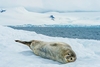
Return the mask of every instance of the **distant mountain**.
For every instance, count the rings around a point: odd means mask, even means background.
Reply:
[[[66,25],[62,24],[64,25],[59,24],[47,25],[49,24],[38,25],[26,24],[22,25],[16,25],[14,26],[10,25],[9,27],[100,27],[100,25]]]

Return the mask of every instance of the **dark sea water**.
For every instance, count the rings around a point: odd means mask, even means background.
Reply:
[[[66,38],[64,37],[72,38],[85,39],[89,39],[100,40],[100,27],[12,27],[12,28],[21,30],[34,31],[37,33],[42,34],[49,36],[56,37],[63,37]]]

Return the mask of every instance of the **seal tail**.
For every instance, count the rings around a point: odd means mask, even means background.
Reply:
[[[18,42],[24,44],[28,46],[30,46],[32,42],[31,41],[27,41],[15,40],[15,42]]]

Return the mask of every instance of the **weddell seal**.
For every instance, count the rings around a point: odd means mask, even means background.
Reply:
[[[74,62],[76,59],[76,55],[74,51],[72,50],[71,46],[63,42],[47,42],[36,40],[27,41],[15,40],[15,41],[26,45],[29,46],[29,47],[34,53],[35,54],[38,56],[40,56],[44,58],[53,59],[51,60],[57,61],[61,63],[65,63]]]

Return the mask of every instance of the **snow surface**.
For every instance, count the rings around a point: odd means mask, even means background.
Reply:
[[[0,13],[0,25],[17,25],[30,24],[37,25],[50,24],[48,25],[52,24],[67,25],[100,25],[100,12],[69,12],[65,13],[51,12],[44,13],[30,12],[23,7],[14,7],[12,8],[5,8],[6,11],[2,13]],[[50,17],[50,15],[53,15],[55,17],[54,22]]]
[[[100,67],[100,40],[96,40],[80,39],[72,39],[68,38],[56,37],[51,37],[40,34],[38,34],[34,32],[25,31],[21,30],[16,30],[8,27],[2,26],[0,24],[0,67]],[[61,64],[55,61],[49,60],[50,59],[45,59],[35,55],[34,54],[28,47],[22,44],[14,42],[15,39],[25,40],[29,40],[28,41],[33,39],[37,40],[48,41],[60,41],[65,42],[71,45],[72,48],[75,52],[77,56],[77,60],[74,62],[66,64]]]

